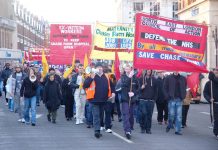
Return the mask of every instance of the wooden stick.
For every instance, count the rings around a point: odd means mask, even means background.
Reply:
[[[214,115],[213,102],[214,102],[213,95],[213,91],[212,87],[213,89],[212,80],[211,82],[211,123],[213,126],[214,119]]]

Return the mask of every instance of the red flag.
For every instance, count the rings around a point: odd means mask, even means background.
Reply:
[[[143,69],[139,69],[136,77],[139,78],[141,77],[143,73]]]
[[[199,77],[199,73],[193,73],[187,77],[187,84],[191,91],[193,95],[193,97],[197,97],[196,96],[197,93],[200,80]]]
[[[119,80],[120,78],[120,68],[119,70],[120,63],[119,59],[118,52],[115,52],[115,63],[114,61],[115,71],[116,79]]]

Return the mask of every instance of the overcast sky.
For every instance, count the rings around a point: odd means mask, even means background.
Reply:
[[[60,22],[67,23],[95,23],[96,21],[105,22],[115,22],[116,20],[115,16],[116,16],[115,10],[116,11],[114,3],[115,0],[19,0],[21,4],[23,4],[26,9],[36,15],[41,16],[47,20],[51,23],[62,23]]]

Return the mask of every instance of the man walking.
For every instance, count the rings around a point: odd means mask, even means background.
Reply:
[[[103,113],[104,107],[108,99],[109,98],[115,95],[114,92],[114,86],[113,88],[111,82],[108,77],[108,76],[103,73],[103,67],[101,63],[97,63],[96,66],[97,71],[95,75],[95,73],[91,73],[90,77],[88,77],[85,81],[83,86],[86,91],[87,98],[92,104],[93,123],[95,135],[96,138],[100,138],[102,135],[100,132],[101,120]]]
[[[167,76],[164,82],[164,94],[168,101],[168,105],[169,117],[168,125],[166,129],[166,132],[169,132],[173,127],[174,122],[175,124],[175,134],[178,135],[182,135],[181,131],[182,121],[182,103],[185,98],[186,94],[186,89],[187,83],[185,77],[181,76],[178,72],[175,72],[171,75]]]

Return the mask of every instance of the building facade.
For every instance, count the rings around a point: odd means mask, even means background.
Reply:
[[[31,48],[40,48],[47,47],[48,45],[47,27],[48,29],[49,27],[49,26],[48,22],[41,17],[41,18],[33,14],[21,4],[16,0],[14,0],[13,7],[14,5],[14,10],[15,18],[17,25],[17,49],[24,51],[28,51]]]
[[[117,8],[117,21],[121,23],[134,23],[135,21],[135,14],[138,12],[143,12],[154,15],[161,16],[169,18],[177,19],[178,18],[177,14],[178,8],[178,0],[115,0]]]
[[[208,30],[207,47],[205,55],[204,61],[207,65],[208,70],[209,69],[213,68],[218,65],[218,52],[216,46],[216,42],[218,45],[218,40],[216,40],[217,34],[216,30],[218,25],[218,0],[180,0],[179,7],[178,15],[180,20],[186,20],[196,22],[194,23],[204,24],[208,25]]]

